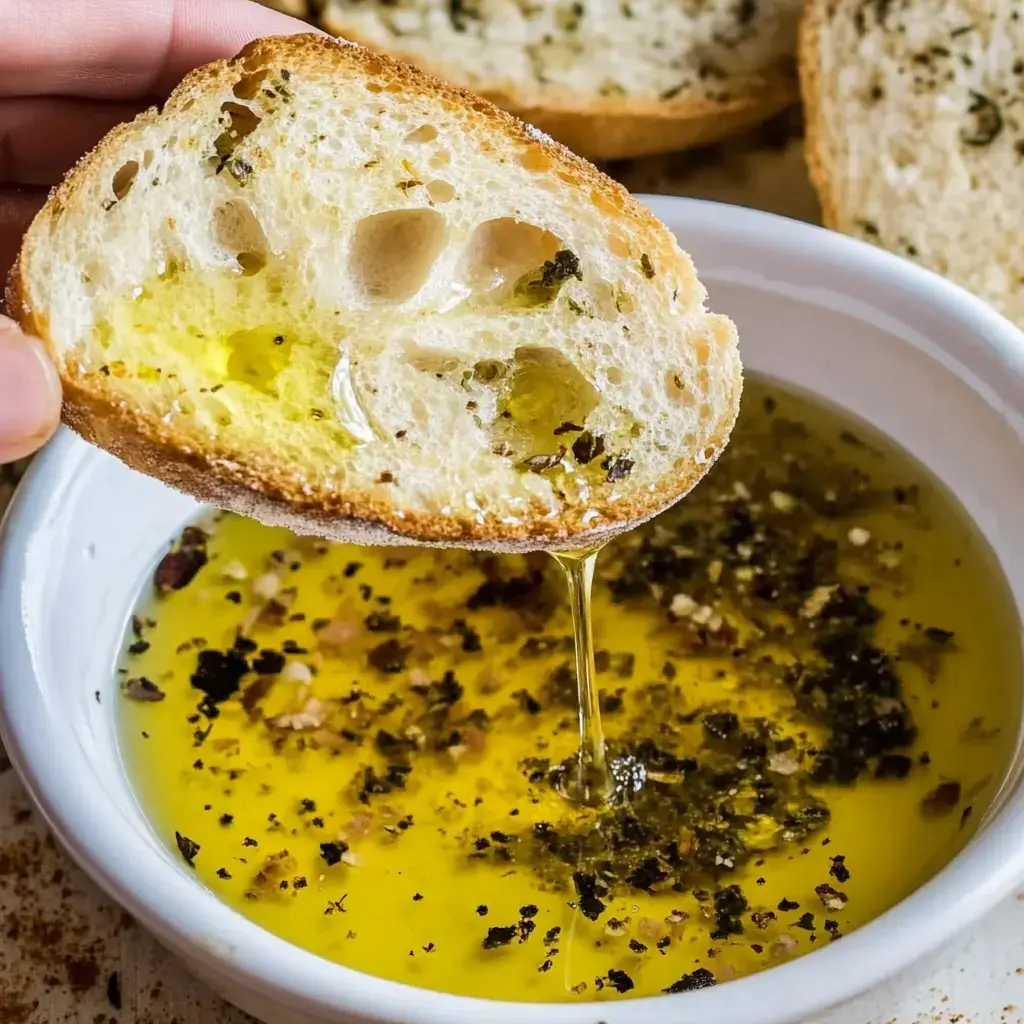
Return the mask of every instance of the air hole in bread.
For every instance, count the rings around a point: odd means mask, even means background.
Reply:
[[[112,179],[112,191],[119,202],[128,195],[136,179],[139,169],[139,163],[133,160],[127,162],[116,171]]]
[[[599,392],[568,357],[559,350],[542,346],[519,346],[508,364],[498,360],[484,360],[474,366],[474,380],[494,390],[497,397],[497,415],[492,424],[492,440],[496,451],[520,461],[539,454],[549,454],[557,450],[566,424],[584,426],[587,418],[600,402]]]
[[[416,346],[409,346],[406,350],[406,355],[409,365],[418,371],[437,376],[446,376],[461,370],[464,364],[461,358],[456,354],[445,350]]]
[[[610,234],[608,238],[608,245],[611,252],[616,256],[622,258],[628,258],[631,254],[631,248],[628,240],[616,234]]]
[[[622,384],[624,379],[624,375],[621,369],[614,366],[604,368],[603,374],[606,380],[611,384],[617,386]]]
[[[435,140],[438,135],[437,128],[429,124],[424,124],[405,135],[405,142],[429,142]]]
[[[666,390],[669,398],[683,406],[688,408],[696,405],[696,398],[694,394],[687,386],[685,376],[680,371],[666,371]]]
[[[214,144],[217,155],[222,158],[230,156],[241,142],[255,131],[262,119],[250,108],[241,104],[230,101],[226,101],[220,108],[227,121],[227,129],[217,137]]]
[[[154,153],[152,149],[148,149],[144,152],[143,167],[147,169],[151,166],[154,157]]]
[[[235,256],[244,273],[249,274],[257,273],[266,265],[269,247],[265,233],[256,215],[244,200],[233,199],[216,206],[213,212],[213,236],[219,247]]]
[[[456,194],[455,188],[448,182],[439,179],[435,179],[427,183],[426,187],[428,194],[433,202],[443,204],[451,201],[455,198]]]
[[[428,162],[429,166],[434,169],[439,169],[445,167],[450,163],[451,157],[450,153],[446,150],[440,149],[433,154]]]
[[[357,224],[349,259],[349,272],[366,297],[376,301],[402,302],[415,295],[424,284],[445,243],[447,223],[444,217],[432,208],[388,211],[364,218]]]
[[[268,75],[268,69],[262,68],[244,76],[233,86],[233,93],[237,98],[247,100],[254,98],[259,92],[262,84]]]
[[[605,321],[614,321],[618,319],[619,311],[616,305],[616,289],[610,282],[604,279],[599,279],[590,286],[591,301],[590,306],[590,313]]]
[[[625,314],[629,314],[635,311],[636,305],[636,301],[632,294],[626,289],[620,286],[616,291],[614,301],[616,309],[619,313]]]
[[[510,293],[516,284],[524,275],[537,270],[553,258],[561,248],[561,242],[554,234],[533,224],[509,218],[500,218],[482,223],[474,232],[467,249],[465,276],[466,284],[479,296],[496,297],[504,293]]]
[[[596,190],[592,190],[591,195],[592,204],[603,214],[607,216],[614,217],[621,214],[621,207],[602,193]]]
[[[530,145],[524,152],[520,154],[519,161],[522,167],[533,173],[547,173],[553,165],[552,159],[542,147],[535,145]]]
[[[364,86],[367,91],[376,94],[382,92],[384,88],[380,83],[373,81],[367,81]]]

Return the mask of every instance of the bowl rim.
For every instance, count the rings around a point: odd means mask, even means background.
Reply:
[[[26,556],[54,498],[56,483],[85,458],[101,458],[65,428],[34,462],[9,509],[0,534],[0,729],[9,756],[51,829],[94,881],[172,949],[251,993],[326,1020],[345,1012],[367,1020],[422,1024],[487,1021],[491,1024],[519,1024],[525,1015],[559,1024],[593,1024],[596,1015],[609,1024],[649,1021],[653,1024],[705,1024],[722,1020],[723,1007],[751,1024],[801,1019],[848,1000],[889,979],[978,919],[1024,878],[1024,849],[1019,824],[1000,812],[949,864],[891,909],[842,939],[791,962],[707,990],[602,1003],[525,1003],[456,996],[379,978],[329,961],[277,937],[240,915],[188,876],[158,859],[138,834],[120,827],[121,815],[84,772],[69,771],[37,724],[46,714],[45,681],[28,639],[29,626],[23,618]],[[881,283],[904,294],[910,308],[932,306],[964,327],[1010,371],[1007,386],[991,397],[1009,419],[1024,417],[1024,400],[1014,398],[1014,378],[1024,379],[1024,334],[981,300],[923,268],[869,245],[807,224],[755,210],[684,198],[643,196],[654,213],[684,236],[687,229],[814,260],[842,270],[844,295],[857,280]]]

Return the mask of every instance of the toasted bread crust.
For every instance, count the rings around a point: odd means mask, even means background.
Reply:
[[[697,96],[661,100],[609,97],[543,98],[508,89],[475,88],[474,92],[552,137],[577,154],[590,160],[605,161],[650,156],[712,144],[742,129],[759,123],[799,101],[799,88],[795,67],[784,62],[769,76],[743,90],[724,103]],[[324,27],[335,34],[382,54],[387,52],[347,26],[326,19]],[[432,75],[444,77],[440,70],[410,54],[402,53],[401,59]]]
[[[33,309],[26,284],[37,228],[73,202],[80,183],[95,163],[116,150],[128,126],[117,127],[57,185],[35,220],[7,283],[7,307],[24,331],[39,337],[60,369],[64,390],[63,421],[86,440],[108,450],[128,465],[194,497],[269,524],[354,543],[415,544],[512,551],[582,547],[621,532],[657,514],[687,493],[703,477],[707,467],[681,458],[677,463],[678,476],[663,480],[644,500],[626,499],[605,508],[599,526],[583,521],[582,510],[565,510],[558,519],[538,517],[519,523],[403,511],[365,491],[342,494],[301,485],[273,462],[211,446],[198,451],[155,418],[128,407],[99,378],[86,376],[72,360],[60,360],[43,312]],[[266,62],[285,59],[323,70],[336,70],[340,62],[352,63],[367,74],[387,74],[407,90],[427,94],[455,107],[472,107],[496,132],[525,145],[539,146],[553,162],[553,171],[601,198],[610,215],[637,223],[662,240],[666,232],[654,216],[622,188],[560,144],[545,137],[486,100],[367,48],[311,34],[256,40],[229,61],[219,61],[191,72],[167,99],[169,109],[197,93],[220,87],[233,79],[240,62],[248,71]],[[738,368],[709,442],[715,455],[725,447],[738,410],[741,373]],[[678,258],[664,241],[665,261]],[[139,117],[153,120],[160,115],[152,109]]]
[[[801,19],[798,32],[798,64],[800,87],[805,115],[805,158],[811,183],[818,194],[824,225],[835,230],[838,226],[838,214],[830,168],[831,162],[828,135],[829,127],[822,118],[821,87],[821,70],[819,40],[828,12],[828,0],[807,0]]]

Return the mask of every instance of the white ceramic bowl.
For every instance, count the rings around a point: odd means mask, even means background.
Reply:
[[[1017,762],[995,806],[967,848],[939,874],[879,919],[804,958],[716,988],[673,996],[581,1005],[529,1005],[480,1001],[416,989],[339,967],[272,936],[221,903],[156,839],[130,790],[118,751],[114,722],[113,658],[141,579],[170,537],[197,511],[194,503],[137,474],[64,431],[35,462],[8,515],[0,544],[0,724],[8,752],[55,833],[94,880],[228,999],[273,1024],[309,1024],[313,1021],[385,1021],[397,1024],[523,1024],[780,1024],[803,1021],[883,983],[935,951],[983,915],[1024,878],[1024,795]],[[1024,336],[977,299],[909,263],[823,230],[757,212],[681,199],[652,198],[647,201],[693,254],[715,308],[736,318],[746,365],[817,393],[879,426],[951,486],[984,532],[1010,582],[1019,613],[1024,604]]]

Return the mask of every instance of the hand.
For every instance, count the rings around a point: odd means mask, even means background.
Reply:
[[[311,29],[295,20],[245,0],[0,0],[0,295],[27,226],[43,202],[48,189],[111,128],[164,98],[188,70],[215,59],[234,56],[246,43],[261,36],[290,34]],[[13,322],[0,316],[0,463],[23,457],[43,445],[59,421],[60,391],[58,376],[39,342],[22,334]]]

